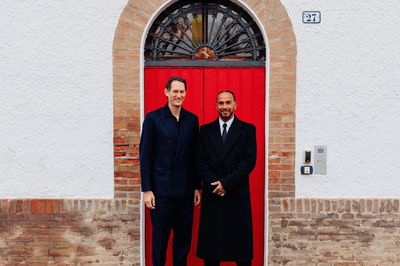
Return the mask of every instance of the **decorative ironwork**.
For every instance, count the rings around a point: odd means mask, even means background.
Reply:
[[[252,18],[239,6],[229,1],[178,1],[162,12],[153,24],[150,29],[146,39],[145,50],[145,61],[185,60],[218,61],[265,61],[266,50],[263,38],[258,27]]]

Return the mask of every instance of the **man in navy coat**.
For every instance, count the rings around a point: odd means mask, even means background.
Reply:
[[[235,95],[230,91],[222,91],[217,94],[216,108],[219,114],[219,118],[212,122],[201,127],[199,139],[198,158],[199,175],[203,181],[203,188],[199,230],[197,255],[205,260],[205,266],[219,266],[221,261],[235,261],[238,266],[250,266],[253,257],[252,224],[250,198],[249,175],[255,166],[256,158],[256,130],[254,125],[241,121],[233,114],[237,106]]]
[[[174,232],[173,241],[173,266],[187,266],[187,255],[190,249],[193,217],[193,206],[200,202],[200,180],[196,178],[194,163],[194,152],[198,135],[198,117],[182,108],[186,93],[186,82],[182,77],[174,76],[168,80],[164,92],[169,102],[165,106],[148,113],[143,123],[140,145],[140,156],[141,184],[145,205],[150,209],[151,221],[153,226],[152,241],[152,258],[154,266],[165,266],[167,246],[171,228]]]

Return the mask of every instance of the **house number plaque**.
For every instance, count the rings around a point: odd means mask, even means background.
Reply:
[[[303,11],[302,19],[303,23],[310,24],[317,24],[321,22],[321,12],[319,11]]]

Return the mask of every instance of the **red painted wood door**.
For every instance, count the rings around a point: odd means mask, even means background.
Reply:
[[[184,108],[196,114],[199,118],[200,125],[217,119],[217,113],[215,107],[216,93],[221,90],[231,90],[235,93],[238,105],[235,115],[242,120],[255,124],[257,131],[257,161],[256,166],[250,176],[252,210],[253,222],[253,236],[254,254],[253,265],[263,265],[264,259],[264,202],[265,180],[265,67],[146,67],[144,74],[144,110],[145,114],[150,111],[163,106],[166,102],[164,91],[166,80],[173,75],[179,75],[187,80],[187,93]],[[197,238],[200,206],[195,206],[192,246],[188,259],[188,266],[202,266],[204,262],[196,256]],[[151,224],[148,210],[146,208],[145,237],[145,253],[146,265],[153,265],[151,261]],[[172,265],[171,242],[168,248],[167,265]],[[234,263],[223,263],[224,266],[235,265]]]

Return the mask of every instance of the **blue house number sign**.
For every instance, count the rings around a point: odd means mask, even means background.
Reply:
[[[310,24],[317,24],[321,22],[321,12],[319,11],[303,11],[302,19],[303,23]]]

